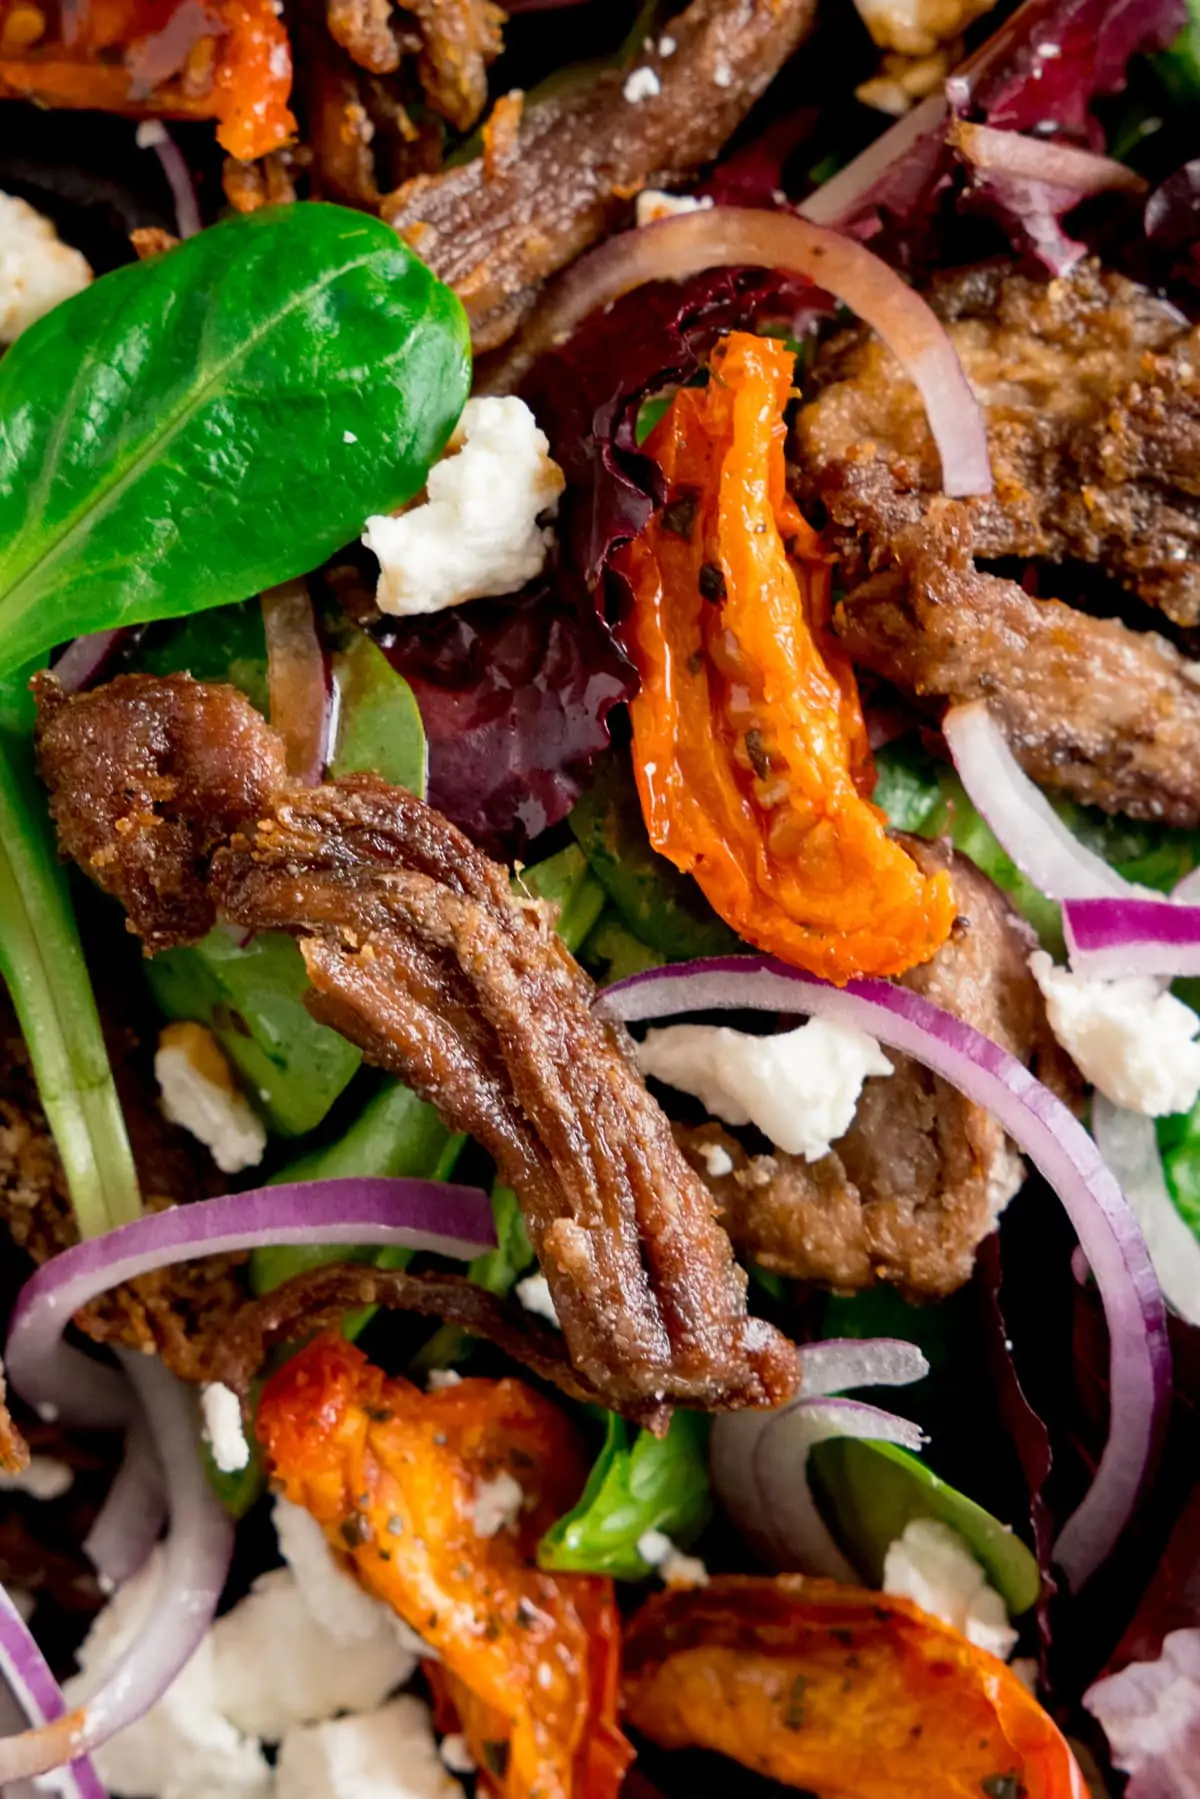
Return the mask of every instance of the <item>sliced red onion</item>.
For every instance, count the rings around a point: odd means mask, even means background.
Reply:
[[[830,1339],[803,1345],[799,1351],[801,1367],[800,1397],[805,1400],[828,1396],[867,1387],[908,1385],[928,1374],[928,1362],[918,1347],[905,1339],[878,1338],[874,1339]]]
[[[127,627],[118,628],[79,637],[72,641],[53,664],[52,671],[64,690],[69,693],[75,693],[90,685],[104,668],[122,638],[126,635]]]
[[[0,1585],[0,1671],[28,1721],[38,1727],[58,1726],[63,1732],[69,1728],[63,1696],[33,1636],[7,1591]],[[108,1799],[105,1790],[89,1760],[85,1757],[73,1761],[65,1771],[69,1790],[74,1792],[75,1799]],[[6,1742],[14,1738],[0,1739],[0,1755]]]
[[[916,1452],[924,1442],[921,1431],[911,1422],[854,1399],[826,1398],[795,1400],[777,1411],[726,1413],[716,1418],[710,1441],[710,1467],[716,1496],[738,1531],[774,1566],[856,1584],[860,1577],[838,1547],[816,1506],[807,1477],[808,1456],[816,1444],[832,1437],[847,1436],[895,1443]]]
[[[123,1461],[82,1547],[103,1581],[118,1588],[144,1565],[158,1539],[166,1513],[166,1498],[162,1472],[144,1417],[139,1413],[127,1430]]]
[[[234,1526],[209,1485],[197,1447],[197,1426],[192,1398],[156,1357],[120,1350],[117,1354],[142,1407],[166,1476],[170,1522],[155,1601],[147,1626],[106,1674],[100,1688],[74,1711],[41,1728],[0,1739],[0,1786],[47,1772],[70,1759],[89,1754],[138,1718],[164,1693],[191,1658],[212,1622],[233,1553]]]
[[[1127,165],[1088,150],[985,125],[959,120],[951,127],[950,140],[958,152],[976,168],[1052,185],[1077,195],[1079,199],[1111,191],[1146,192],[1147,182]]]
[[[1153,1118],[1112,1105],[1100,1092],[1092,1100],[1092,1133],[1103,1156],[1116,1177],[1140,1225],[1166,1301],[1190,1324],[1200,1326],[1200,1244],[1179,1213],[1167,1187]]]
[[[920,389],[940,456],[944,491],[954,496],[989,493],[992,485],[986,432],[982,415],[947,333],[926,302],[880,259],[858,243],[790,214],[724,206],[664,219],[614,237],[574,264],[551,291],[486,390],[510,392],[542,353],[567,339],[585,318],[647,282],[687,278],[715,267],[759,266],[799,274],[840,299],[879,334]]]
[[[822,184],[797,207],[799,214],[815,224],[835,228],[852,218],[860,203],[884,173],[898,163],[922,137],[933,132],[948,116],[948,105],[943,93],[935,91],[870,143],[857,157]]]
[[[951,708],[941,725],[958,774],[968,796],[1012,861],[1041,892],[1058,902],[1070,898],[1125,897],[1146,892],[1128,882],[1099,857],[1078,842],[1056,814],[1044,794],[1021,769],[999,725],[982,700]]]
[[[1054,1551],[1073,1589],[1079,1587],[1112,1550],[1133,1510],[1154,1445],[1158,1423],[1170,1389],[1170,1358],[1162,1297],[1138,1222],[1091,1138],[1065,1106],[1014,1057],[968,1025],[904,987],[876,979],[857,980],[840,989],[764,956],[714,959],[652,970],[607,989],[597,1002],[628,1023],[699,1011],[733,1008],[821,1016],[868,1033],[934,1071],[994,1115],[1058,1193],[1096,1277],[1110,1333],[1110,1432],[1091,1487],[1060,1533]]]
[[[185,158],[162,120],[146,120],[137,127],[136,140],[141,149],[154,149],[172,194],[178,236],[183,240],[201,231],[202,224],[195,186]]]
[[[297,579],[263,593],[261,603],[267,650],[271,723],[284,739],[289,774],[310,785],[321,781],[329,742],[330,694],[325,661],[307,583]]]
[[[1200,904],[1180,904],[1174,894],[1169,898],[1122,897],[1066,900],[1063,909],[1064,936],[1073,970],[1092,978],[1118,978],[1129,975],[1148,975],[1174,978],[1200,974]]]
[[[296,1244],[367,1244],[430,1251],[466,1261],[496,1245],[490,1201],[481,1190],[432,1181],[369,1177],[271,1185],[146,1215],[129,1224],[71,1247],[43,1265],[23,1287],[12,1315],[4,1365],[13,1388],[34,1407],[51,1406],[64,1420],[104,1425],[126,1422],[130,1411],[117,1377],[62,1341],[63,1334],[74,1313],[102,1293],[137,1276],[201,1256]],[[88,1409],[93,1397],[105,1405],[103,1417],[93,1419]]]

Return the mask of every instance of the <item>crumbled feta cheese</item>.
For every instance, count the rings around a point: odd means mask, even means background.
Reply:
[[[212,1637],[209,1633],[174,1682],[145,1715],[93,1752],[93,1761],[102,1782],[119,1799],[235,1799],[269,1799],[272,1775],[259,1743],[241,1734],[218,1709]],[[161,1552],[156,1550],[140,1572],[124,1584],[92,1624],[78,1657],[82,1672],[65,1683],[64,1694],[72,1706],[97,1689],[144,1628],[159,1595]]]
[[[797,1029],[773,1036],[756,1037],[721,1026],[679,1025],[650,1031],[638,1050],[641,1072],[697,1097],[713,1115],[731,1125],[755,1124],[781,1150],[816,1162],[851,1125],[864,1079],[892,1073],[892,1066],[874,1039],[857,1029],[815,1018]]]
[[[518,1301],[524,1309],[560,1328],[560,1323],[546,1278],[541,1274],[525,1277],[515,1283],[514,1291]]]
[[[957,1532],[940,1521],[922,1518],[910,1520],[900,1537],[890,1545],[885,1555],[883,1591],[906,1598],[957,1630],[972,1643],[1006,1661],[1019,1635],[1010,1625],[1003,1597],[990,1586],[983,1570]]]
[[[363,1590],[334,1560],[320,1526],[308,1511],[278,1496],[273,1506],[273,1518],[281,1554],[293,1572],[311,1613],[335,1642],[346,1645],[375,1637],[381,1614],[390,1619],[391,1612]]]
[[[638,194],[636,206],[636,223],[638,227],[643,227],[666,218],[712,208],[714,202],[711,196],[674,195],[661,190],[646,188]]]
[[[0,342],[11,343],[20,333],[59,303],[83,290],[93,278],[90,266],[80,252],[60,240],[53,223],[21,199],[0,192]]]
[[[633,70],[626,79],[623,89],[624,98],[628,103],[636,105],[648,99],[656,98],[661,92],[661,83],[655,71],[650,66],[642,66]]]
[[[733,72],[728,60],[723,56],[718,58],[713,70],[713,82],[718,88],[726,89],[733,85]]]
[[[428,1391],[433,1392],[443,1391],[461,1382],[461,1375],[454,1369],[435,1369],[429,1371],[426,1384]]]
[[[290,1568],[278,1568],[261,1575],[248,1595],[215,1623],[211,1633],[216,1702],[221,1714],[247,1735],[277,1742],[294,1726],[330,1718],[342,1711],[370,1711],[412,1676],[417,1660],[401,1644],[391,1627],[387,1608],[377,1606],[373,1634],[348,1641],[335,1639],[319,1624]]]
[[[696,1146],[705,1164],[708,1175],[713,1179],[723,1178],[733,1172],[734,1164],[729,1152],[721,1144],[712,1142],[702,1142]]]
[[[160,1088],[163,1115],[171,1122],[182,1126],[207,1147],[221,1172],[233,1174],[262,1161],[267,1139],[265,1126],[236,1085],[228,1063],[211,1031],[196,1022],[180,1021],[168,1025],[161,1033],[155,1059],[155,1075]]]
[[[372,1713],[294,1729],[284,1739],[277,1766],[275,1799],[462,1799],[463,1788],[447,1771],[438,1753],[429,1708],[415,1696],[400,1696]]]
[[[38,1500],[46,1501],[58,1498],[67,1492],[73,1483],[74,1473],[68,1465],[57,1458],[33,1453],[26,1468],[16,1473],[0,1473],[0,1491],[13,1491],[23,1493]]]
[[[223,1383],[213,1383],[204,1387],[201,1395],[202,1433],[211,1448],[214,1463],[220,1472],[231,1473],[247,1468],[250,1460],[250,1447],[245,1435],[240,1401],[235,1393]]]
[[[431,613],[470,599],[514,592],[542,571],[554,532],[538,520],[555,512],[565,483],[562,471],[550,457],[548,441],[525,402],[511,396],[470,399],[447,453],[429,474],[426,500],[395,517],[375,515],[367,520],[362,542],[378,557],[381,569],[376,598],[381,612],[408,617]]]
[[[1035,951],[1029,964],[1045,999],[1050,1028],[1087,1080],[1116,1105],[1154,1117],[1190,1111],[1200,1093],[1200,1017],[1149,976],[1131,976],[1113,980],[1090,979],[1054,964],[1046,951]]]
[[[524,1490],[511,1474],[502,1472],[492,1479],[481,1482],[477,1490],[472,1513],[472,1520],[476,1535],[482,1538],[493,1538],[500,1530],[516,1523],[525,1500]]]
[[[699,1587],[707,1585],[709,1577],[704,1561],[681,1552],[666,1533],[652,1528],[642,1533],[637,1542],[637,1551],[642,1560],[656,1570],[668,1587]]]
[[[465,1737],[460,1733],[451,1733],[442,1738],[439,1748],[439,1753],[444,1766],[453,1774],[471,1775],[477,1771],[477,1764],[469,1749]]]
[[[660,39],[658,47],[660,56],[668,58],[676,52],[677,42],[673,36],[663,35]]]
[[[343,431],[343,442],[348,445],[355,444],[359,441],[357,435],[348,429]]]

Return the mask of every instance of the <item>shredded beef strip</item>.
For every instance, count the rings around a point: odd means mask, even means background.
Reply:
[[[1181,626],[1200,623],[1200,332],[1165,301],[1089,260],[1056,280],[1032,279],[996,264],[939,279],[929,297],[950,335],[985,414],[995,480],[994,495],[969,502],[980,557],[1077,558],[1103,567]],[[941,488],[940,467],[919,393],[877,336],[857,330],[833,340],[817,359],[814,374],[822,390],[797,419],[795,477],[802,499],[821,502],[841,532],[843,552],[854,562],[862,551],[877,565],[902,530],[918,521]]]
[[[855,1290],[883,1281],[894,1284],[910,1297],[943,1296],[971,1276],[976,1249],[1023,1178],[1023,1167],[994,1117],[933,1073],[891,1050],[894,1074],[865,1082],[850,1131],[817,1163],[787,1154],[751,1155],[718,1124],[676,1131],[690,1160],[720,1202],[723,1222],[737,1248],[759,1264],[783,1275]],[[905,847],[925,874],[950,870],[959,912],[953,936],[931,961],[903,976],[901,982],[999,1043],[1062,1093],[1072,1092],[1073,1072],[1049,1030],[1042,998],[1027,963],[1036,940],[988,877],[946,845],[904,836]],[[725,1177],[708,1175],[705,1148],[723,1147],[734,1167]]]
[[[507,874],[424,802],[369,775],[308,789],[286,780],[281,742],[236,690],[174,677],[125,676],[91,693],[67,700],[49,677],[40,678],[38,750],[62,849],[123,903],[149,949],[197,939],[218,915],[244,929],[285,929],[298,937],[313,988],[312,1010],[436,1106],[450,1128],[474,1135],[518,1194],[578,1375],[613,1406],[661,1430],[674,1402],[712,1408],[777,1403],[795,1387],[793,1347],[745,1310],[745,1278],[715,1217],[713,1200],[675,1146],[668,1121],[645,1089],[622,1027],[592,1011],[593,986],[555,934],[549,908],[513,895]]]
[[[983,698],[998,719],[1022,768],[1039,783],[1106,810],[1183,827],[1200,824],[1200,666],[1187,661],[1161,637],[1082,613],[1056,600],[1031,597],[1018,583],[976,569],[971,512],[959,502],[933,501],[923,521],[902,531],[890,547],[894,565],[854,587],[838,611],[836,626],[852,659],[913,693],[958,702]]]
[[[382,201],[382,212],[443,280],[456,289],[468,312],[476,351],[498,347],[515,329],[544,281],[625,220],[632,197],[644,186],[681,181],[716,156],[761,93],[808,33],[816,0],[695,0],[665,27],[676,48],[664,55],[660,38],[637,57],[636,68],[652,71],[660,91],[634,102],[624,97],[630,69],[611,68],[585,87],[569,86],[525,109],[514,153],[501,162],[481,156],[437,175],[414,178]]]

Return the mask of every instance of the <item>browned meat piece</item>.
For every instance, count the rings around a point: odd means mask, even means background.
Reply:
[[[283,745],[251,707],[229,705],[229,691],[177,676],[149,683],[137,676],[121,676],[77,702],[68,701],[50,676],[38,678],[39,752],[63,851],[126,906],[131,926],[152,950],[202,937],[215,921],[215,908],[202,883],[207,857],[259,808],[263,797],[286,780]]]
[[[478,118],[487,101],[487,68],[503,49],[501,30],[505,15],[491,0],[405,0],[406,10],[417,19],[424,40],[418,66],[420,80],[432,108],[459,130],[468,130]]]
[[[326,19],[330,35],[362,68],[375,73],[390,73],[399,67],[403,48],[416,48],[415,44],[402,45],[396,28],[392,0],[326,0]]]
[[[895,1073],[866,1081],[850,1131],[816,1164],[782,1153],[751,1157],[717,1124],[679,1133],[692,1165],[706,1177],[735,1245],[767,1269],[848,1290],[888,1281],[915,1297],[945,1295],[970,1278],[977,1247],[1022,1179],[1022,1166],[994,1117],[909,1058],[889,1051]],[[1033,937],[987,876],[945,846],[905,836],[905,846],[925,873],[950,868],[960,917],[953,936],[930,962],[904,975],[901,982],[1001,1044],[1059,1090],[1070,1089],[1071,1070],[1048,1029],[1042,998],[1026,964]],[[723,1146],[735,1166],[732,1174],[709,1177],[703,1145]]]
[[[659,91],[635,102],[624,98],[629,70],[611,69],[585,88],[568,88],[526,109],[516,156],[489,171],[482,156],[439,175],[411,180],[383,202],[382,213],[459,294],[469,314],[476,350],[493,349],[513,332],[543,281],[621,223],[641,187],[684,177],[713,158],[811,26],[816,0],[695,0],[668,28],[676,47],[670,56],[653,46],[637,62],[656,78]]]
[[[214,911],[249,929],[286,929],[298,936],[315,992],[313,1009],[433,1103],[453,1129],[469,1131],[492,1153],[504,1180],[517,1190],[580,1377],[615,1406],[660,1427],[672,1402],[728,1406],[778,1402],[795,1386],[792,1346],[745,1311],[745,1283],[707,1193],[674,1146],[669,1125],[640,1080],[622,1030],[592,1012],[593,987],[557,937],[545,907],[513,898],[506,873],[424,803],[369,776],[309,790],[286,782],[280,742],[237,691],[170,678],[125,677],[67,702],[42,683],[39,752],[63,846],[108,890],[125,900],[148,944],[178,943],[203,931]]]
[[[970,512],[958,502],[934,501],[924,522],[902,532],[891,547],[896,566],[871,577],[852,591],[838,612],[837,627],[853,660],[918,694],[958,701],[986,698],[1024,769],[1038,782],[1108,811],[1189,828],[1200,823],[1200,685],[1197,668],[1157,634],[1132,631],[1117,621],[1093,618],[1055,600],[1032,598],[1017,583],[980,572],[973,563]]]
[[[995,480],[994,496],[971,502],[979,556],[1074,557],[1101,565],[1182,626],[1200,623],[1200,335],[1168,303],[1089,261],[1061,279],[1032,280],[997,264],[946,278],[931,293],[986,414]],[[816,373],[824,388],[797,420],[796,477],[802,498],[821,501],[837,525],[849,530],[852,555],[860,533],[877,564],[901,529],[917,520],[941,486],[939,465],[918,392],[876,335],[857,331],[833,341],[818,360]]]

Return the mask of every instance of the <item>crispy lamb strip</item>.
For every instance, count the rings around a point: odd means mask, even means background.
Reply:
[[[1156,633],[1134,631],[1115,620],[1094,618],[1056,600],[1032,598],[1018,583],[977,570],[973,559],[974,528],[970,513],[960,502],[932,501],[924,520],[901,531],[890,548],[895,564],[855,587],[839,609],[836,626],[852,659],[915,694],[960,702],[983,698],[998,718],[1022,767],[1039,783],[1111,812],[1193,829],[1200,821],[1200,687],[1195,666]]]
[[[659,91],[634,102],[624,98],[629,69],[610,69],[584,88],[568,87],[526,108],[516,152],[501,168],[488,168],[483,156],[440,174],[412,179],[383,201],[382,212],[441,278],[456,289],[468,310],[476,351],[494,348],[510,337],[546,279],[623,221],[633,196],[644,186],[681,181],[713,159],[812,25],[816,0],[695,0],[667,26],[667,35],[638,57],[636,67],[653,73]],[[661,42],[673,40],[675,48],[664,55]]]
[[[592,1012],[594,989],[554,932],[548,909],[513,897],[507,874],[423,802],[368,775],[309,790],[286,782],[280,742],[237,691],[176,677],[127,676],[71,701],[40,680],[39,753],[63,850],[123,901],[149,948],[196,940],[219,914],[246,929],[285,929],[298,936],[314,988],[313,1009],[435,1105],[449,1126],[477,1137],[518,1194],[579,1375],[614,1407],[662,1429],[674,1402],[716,1407],[777,1403],[796,1385],[795,1355],[785,1339],[745,1313],[745,1282],[707,1192],[674,1145],[668,1122],[643,1086],[622,1028]]]

